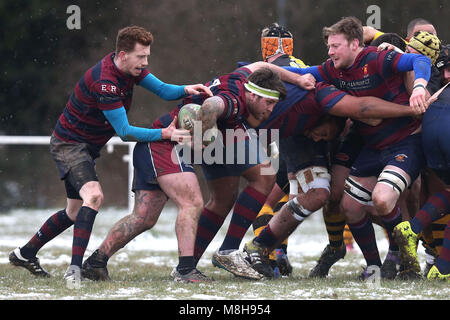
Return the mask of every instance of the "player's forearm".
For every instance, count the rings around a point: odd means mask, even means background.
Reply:
[[[359,100],[359,111],[353,117],[357,119],[372,118],[393,118],[398,117],[413,116],[417,114],[414,109],[408,106],[393,103],[374,97],[361,97]]]
[[[280,77],[282,81],[285,81],[290,83],[297,84],[298,80],[301,75],[287,70],[274,64],[261,61],[258,61],[246,66],[246,68],[250,69],[253,72],[261,68],[268,68],[277,73]]]
[[[114,129],[118,136],[124,141],[131,141],[146,142],[157,141],[162,139],[162,129],[150,129],[137,127],[129,125],[128,120],[125,109],[124,107],[118,109],[103,111],[103,113],[108,121]]]
[[[220,97],[213,97],[206,99],[203,103],[197,114],[198,118],[197,120],[202,122],[202,131],[204,132],[209,129],[212,128],[224,111],[225,106],[223,101]]]
[[[186,95],[185,90],[185,85],[180,85],[168,84],[163,82],[157,78],[152,74],[148,74],[138,85],[141,86],[165,100],[176,100],[181,98]]]

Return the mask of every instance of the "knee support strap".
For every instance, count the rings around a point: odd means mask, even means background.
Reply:
[[[407,178],[405,177],[400,173],[393,170],[383,170],[379,177],[378,178],[378,183],[382,183],[387,185],[391,187],[400,195],[408,186]]]
[[[328,172],[327,168],[316,166],[312,166],[314,167],[309,167],[301,170],[296,173],[296,177],[304,193],[305,193],[311,189],[322,188],[326,189],[330,192],[330,186],[331,176]]]
[[[297,198],[291,199],[293,200],[288,201],[287,205],[293,216],[297,221],[301,222],[309,216],[312,212],[306,209],[298,202]]]
[[[344,192],[350,196],[352,198],[358,202],[364,205],[366,205],[373,206],[372,197],[372,192],[367,189],[360,184],[360,183],[353,179],[349,177],[345,180],[344,188]]]

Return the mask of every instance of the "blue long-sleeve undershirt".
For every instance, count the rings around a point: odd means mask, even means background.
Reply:
[[[405,72],[414,70],[416,80],[421,78],[427,81],[430,79],[431,71],[431,61],[428,57],[418,54],[408,53],[406,54],[402,54],[397,65],[397,71],[401,72]],[[283,67],[292,72],[304,75],[304,74],[311,73],[315,78],[319,82],[324,80],[321,76],[318,70],[318,66],[314,66],[305,68]]]
[[[146,89],[155,94],[161,98],[165,100],[177,100],[186,96],[185,89],[185,85],[177,85],[164,83],[152,74],[150,72],[138,85]]]
[[[431,73],[431,60],[426,56],[420,54],[409,53],[405,54],[402,54],[397,65],[397,70],[401,72],[405,72],[414,70],[415,74],[415,79],[423,78],[427,81],[429,81]]]
[[[125,108],[120,106],[120,108],[111,110],[104,110],[103,113],[120,138],[124,141],[131,141],[146,142],[157,141],[162,139],[162,129],[150,129],[132,126],[129,124]]]
[[[311,74],[315,77],[316,81],[319,82],[324,81],[324,80],[321,76],[318,69],[318,66],[314,66],[303,68],[292,67],[288,66],[290,67],[282,67],[285,69],[289,71],[297,73],[302,75],[310,73]]]
[[[133,126],[129,124],[125,108],[122,106],[121,108],[103,111],[103,113],[120,138],[124,141],[130,141],[147,142],[162,140],[162,129],[151,129]],[[137,85],[141,86],[165,100],[177,100],[186,96],[184,85],[177,85],[164,83],[152,74],[149,74]]]

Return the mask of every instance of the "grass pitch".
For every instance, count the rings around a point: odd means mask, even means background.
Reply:
[[[0,300],[178,300],[198,301],[237,300],[374,300],[446,300],[450,299],[450,286],[444,282],[432,282],[424,280],[406,281],[394,280],[381,282],[374,285],[364,283],[357,280],[365,261],[357,246],[333,267],[327,279],[308,279],[307,275],[327,243],[327,238],[320,211],[316,213],[296,230],[289,240],[288,255],[294,269],[292,276],[273,280],[251,281],[237,278],[223,270],[213,267],[210,260],[213,251],[219,247],[226,231],[228,220],[201,259],[198,268],[216,281],[206,284],[184,284],[172,282],[169,275],[172,269],[178,262],[176,241],[174,233],[174,223],[177,213],[169,207],[161,216],[160,220],[154,229],[142,234],[117,253],[110,259],[108,267],[113,282],[103,282],[83,281],[81,290],[68,290],[62,277],[70,261],[72,238],[72,229],[67,231],[42,248],[38,255],[42,266],[52,274],[51,279],[40,279],[34,277],[24,269],[11,266],[8,261],[8,253],[16,247],[24,245],[45,220],[55,210],[16,210],[0,216]],[[103,240],[112,224],[126,214],[123,209],[110,208],[101,211],[96,220],[92,236],[85,257],[91,254]],[[376,228],[379,248],[382,260],[386,254],[387,241],[382,230]],[[425,263],[423,249],[419,248],[419,255],[421,266]],[[252,233],[248,232],[244,242],[251,238]]]

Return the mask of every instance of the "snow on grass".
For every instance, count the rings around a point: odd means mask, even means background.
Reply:
[[[80,299],[113,299],[174,300],[184,299],[207,300],[245,299],[254,300],[264,299],[287,300],[319,299],[323,300],[346,299],[434,299],[438,291],[439,297],[450,297],[450,288],[446,285],[436,290],[418,282],[383,282],[376,288],[370,288],[364,283],[355,281],[365,262],[357,245],[353,251],[347,253],[345,259],[337,262],[330,272],[328,279],[317,281],[307,279],[307,275],[328,242],[328,239],[321,212],[315,213],[299,227],[289,239],[288,246],[288,255],[294,268],[293,278],[270,281],[266,280],[254,282],[238,280],[224,270],[211,267],[211,254],[221,245],[228,226],[230,217],[226,219],[224,225],[205,252],[198,265],[199,269],[217,280],[211,284],[194,285],[174,283],[169,278],[170,271],[178,262],[177,252],[178,248],[174,227],[177,211],[170,207],[165,209],[154,228],[138,236],[112,257],[107,264],[114,270],[117,281],[110,286],[91,282],[82,283],[87,292],[69,292],[63,288],[62,274],[71,260],[72,228],[66,231],[42,248],[38,255],[43,266],[51,266],[49,271],[56,273],[53,287],[41,279],[27,287],[21,285],[21,278],[16,283],[8,280],[8,272],[2,271],[9,267],[8,253],[18,246],[23,246],[34,234],[48,217],[58,210],[14,210],[0,216],[0,282],[0,300],[22,299],[26,300],[43,299],[75,300]],[[113,224],[129,213],[122,209],[105,208],[97,216],[93,231],[85,257],[89,256],[103,241]],[[382,229],[375,225],[378,247],[382,261],[388,250],[388,242]],[[419,246],[419,258],[424,266],[425,258],[423,247]],[[254,235],[250,229],[240,247]],[[18,276],[26,280],[30,279],[28,274],[17,272]]]

